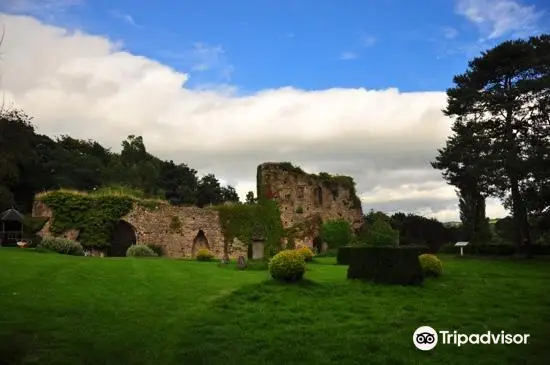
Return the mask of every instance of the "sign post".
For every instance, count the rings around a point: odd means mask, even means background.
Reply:
[[[463,256],[463,248],[469,244],[469,242],[465,242],[463,241],[461,242],[457,242],[455,245],[455,247],[460,247],[460,256]]]

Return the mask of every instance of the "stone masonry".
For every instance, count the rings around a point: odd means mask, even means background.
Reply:
[[[359,229],[363,223],[363,214],[361,206],[353,202],[359,199],[353,196],[351,190],[341,184],[336,184],[329,186],[318,176],[302,172],[297,169],[290,169],[282,163],[263,163],[258,168],[258,188],[262,187],[268,191],[264,192],[277,202],[280,208],[283,227],[287,228],[303,226],[308,229],[298,229],[297,243],[302,243],[311,247],[316,236],[318,236],[321,224],[329,220],[338,219],[346,219],[354,229]]]
[[[123,217],[122,221],[130,224],[134,231],[138,244],[155,244],[163,247],[166,256],[178,258],[190,258],[202,247],[209,248],[214,254],[216,258],[221,259],[224,255],[224,239],[217,211],[208,208],[188,207],[177,207],[164,203],[158,205],[156,210],[148,210],[136,204],[130,213]],[[33,211],[33,216],[52,217],[52,212],[45,204],[37,200],[34,204]],[[234,241],[228,253],[230,258],[236,258],[241,255],[246,256],[247,250],[242,243]],[[51,222],[48,221],[39,234],[43,237],[51,236],[49,228]],[[71,239],[77,239],[78,231],[72,230],[62,235]],[[173,223],[174,217],[178,217],[179,227],[174,227]]]

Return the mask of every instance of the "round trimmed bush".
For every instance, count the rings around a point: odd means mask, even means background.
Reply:
[[[37,247],[39,252],[47,251],[51,251],[63,254],[77,256],[84,256],[84,251],[83,247],[79,242],[60,237],[50,237],[42,239],[42,240]]]
[[[199,261],[211,261],[214,257],[213,253],[208,249],[206,248],[200,248],[196,255],[196,259]]]
[[[442,263],[438,257],[432,254],[423,254],[419,256],[419,260],[424,273],[427,276],[433,276],[437,277],[441,275],[443,270]]]
[[[288,282],[292,282],[301,280],[306,270],[306,265],[304,256],[297,250],[283,250],[275,255],[269,262],[269,271],[272,277],[276,280]]]
[[[129,257],[155,257],[159,256],[148,246],[143,244],[136,244],[131,246],[127,249],[126,256]]]
[[[303,257],[306,262],[312,261],[314,254],[312,250],[309,247],[305,246],[301,246],[296,249]]]

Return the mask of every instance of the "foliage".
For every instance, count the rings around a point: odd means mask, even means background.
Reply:
[[[60,234],[74,228],[79,231],[79,240],[84,247],[104,248],[109,246],[112,232],[117,222],[132,209],[134,203],[150,208],[154,207],[160,202],[140,199],[131,196],[121,195],[86,194],[81,192],[62,190],[58,190],[40,194],[36,197],[52,210],[51,232],[55,234]]]
[[[355,247],[351,248],[347,279],[356,279],[371,280],[377,283],[407,285],[415,285],[423,283],[423,274],[418,257],[419,253],[418,249],[413,248],[373,247]]]
[[[454,86],[447,91],[448,101],[444,114],[455,119],[452,136],[448,139],[446,147],[440,151],[434,167],[442,170],[449,183],[476,195],[476,202],[481,195],[499,198],[505,206],[511,209],[515,228],[514,243],[528,254],[532,240],[529,215],[542,213],[550,207],[550,191],[549,187],[550,175],[547,159],[550,148],[550,131],[547,127],[549,122],[550,94],[550,35],[544,35],[504,42],[469,61],[467,72],[453,77]],[[481,208],[472,216],[474,221],[479,219],[482,213]]]
[[[199,261],[211,261],[214,257],[213,253],[208,249],[206,248],[200,248],[196,254],[196,260]]]
[[[358,241],[364,244],[374,246],[395,246],[399,240],[399,231],[393,228],[391,224],[391,218],[380,212],[376,213],[372,212],[365,217],[365,222],[357,237]]]
[[[433,276],[437,277],[442,275],[443,267],[440,259],[436,256],[432,254],[422,254],[418,257],[420,262],[420,263],[425,276]]]
[[[344,246],[339,248],[338,247],[337,256],[337,264],[342,265],[349,265],[351,258],[352,250],[353,246]]]
[[[391,216],[391,223],[393,227],[399,231],[399,246],[418,245],[424,245],[429,247],[431,252],[437,252],[440,246],[446,243],[455,242],[460,238],[460,228],[452,226],[447,226],[433,218],[428,218],[413,214],[397,213]]]
[[[245,201],[246,199],[246,204],[252,204],[256,203],[256,200],[254,196],[254,192],[252,191],[248,191],[246,195]]]
[[[295,249],[303,256],[305,261],[308,262],[312,261],[313,259],[314,254],[312,250],[308,247],[304,245],[301,245]]]
[[[84,256],[84,250],[82,246],[79,242],[59,237],[43,238],[38,246],[42,249],[63,254],[77,256]]]
[[[132,245],[127,249],[126,256],[129,257],[154,257],[158,256],[148,245],[138,244],[134,244],[136,245]]]
[[[178,233],[181,231],[182,225],[182,224],[178,216],[172,216],[169,226],[171,232],[174,233]]]
[[[283,238],[284,232],[280,216],[280,212],[276,203],[270,200],[262,199],[256,204],[245,204],[225,205],[214,207],[219,213],[219,217],[224,237],[226,253],[229,251],[229,247],[233,242],[235,237],[239,240],[247,247],[252,243],[253,236],[265,239],[264,251],[266,256],[270,257],[280,250],[281,239]]]
[[[145,245],[150,248],[157,256],[164,256],[164,247],[160,245],[149,243]]]
[[[25,234],[30,235],[32,235],[40,231],[44,226],[48,219],[48,218],[43,217],[39,217],[25,216],[23,222],[23,227]]]
[[[348,245],[351,242],[353,235],[349,222],[343,219],[339,219],[337,220],[330,220],[323,224],[321,228],[321,239],[326,242],[329,248],[337,248]]]
[[[271,275],[275,280],[287,282],[293,282],[301,280],[306,270],[306,265],[304,257],[301,253],[295,250],[283,250],[275,255],[269,262],[269,271]]]

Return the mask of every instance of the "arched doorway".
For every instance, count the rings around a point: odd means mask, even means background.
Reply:
[[[109,256],[119,257],[126,256],[126,252],[129,247],[136,244],[137,239],[134,227],[126,221],[120,220],[116,225],[113,231],[111,239],[111,245],[108,251]]]
[[[192,257],[194,258],[196,254],[196,252],[202,248],[205,248],[210,249],[208,240],[203,230],[199,230],[196,236],[193,241],[192,248]]]
[[[314,251],[318,254],[322,253],[323,249],[323,244],[322,240],[319,236],[315,236],[313,240],[313,245]]]

